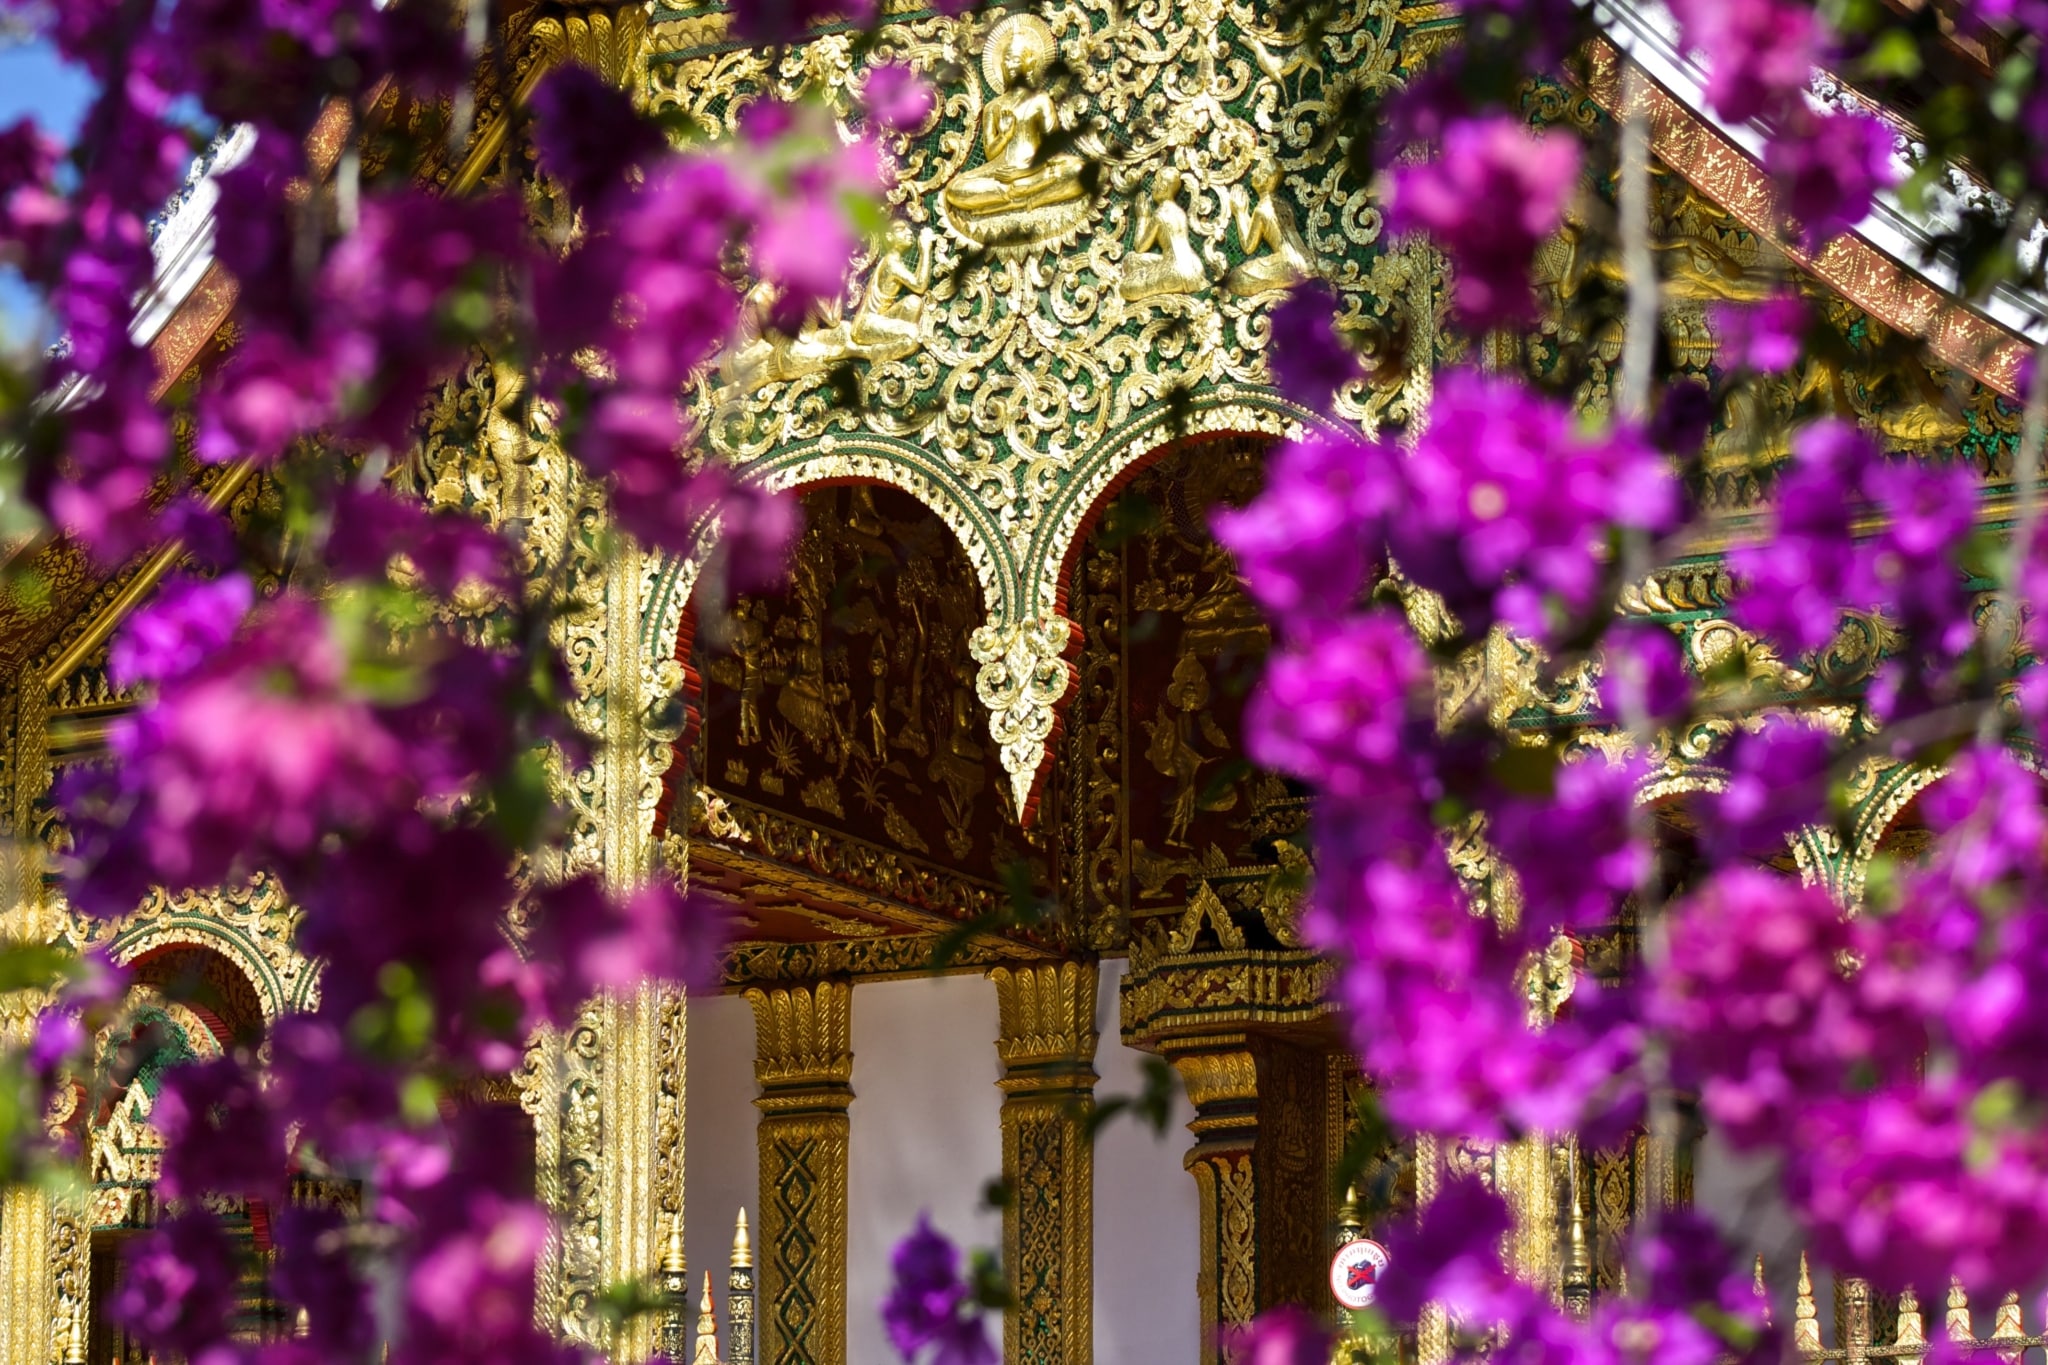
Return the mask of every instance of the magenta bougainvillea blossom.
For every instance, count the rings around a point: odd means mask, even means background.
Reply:
[[[1000,1355],[988,1338],[985,1322],[974,1312],[971,1289],[961,1274],[960,1254],[954,1243],[931,1226],[928,1216],[921,1217],[913,1232],[897,1245],[892,1256],[892,1288],[880,1309],[883,1325],[894,1348],[907,1360],[926,1365],[994,1365]]]
[[[1531,258],[1537,243],[1560,226],[1566,206],[1577,186],[1582,158],[1577,142],[1560,134],[1534,133],[1517,117],[1500,114],[1451,120],[1442,127],[1439,154],[1432,160],[1396,168],[1386,209],[1389,231],[1428,233],[1453,261],[1456,307],[1473,329],[1533,319],[1535,303],[1530,284]]]
[[[669,882],[566,869],[545,773],[588,763],[532,542],[394,493],[424,401],[482,353],[507,372],[499,416],[554,433],[609,512],[596,552],[717,553],[705,580],[743,589],[773,582],[800,527],[795,505],[704,456],[683,397],[747,325],[788,329],[844,296],[907,140],[933,124],[936,94],[908,63],[871,65],[836,119],[817,98],[758,99],[732,112],[733,138],[680,146],[623,91],[576,64],[546,74],[507,115],[531,184],[447,195],[312,136],[323,117],[368,122],[389,91],[459,120],[480,59],[453,0],[181,0],[176,4],[0,2],[96,83],[73,148],[24,119],[0,131],[0,259],[46,310],[49,335],[10,368],[0,439],[21,471],[19,502],[109,573],[175,542],[178,562],[107,641],[108,678],[134,702],[106,723],[106,763],[71,766],[52,792],[69,842],[51,868],[70,910],[104,923],[152,891],[275,879],[300,914],[296,947],[322,961],[318,1004],[217,1055],[151,1077],[165,1213],[131,1242],[104,1312],[145,1350],[208,1365],[579,1361],[589,1354],[535,1325],[535,1276],[554,1229],[506,1116],[453,1098],[601,992],[715,979],[723,916]],[[1331,108],[1327,132],[1400,250],[1432,309],[1426,357],[1407,375],[1353,346],[1385,320],[1327,284],[1301,285],[1247,324],[1299,429],[1276,449],[1263,493],[1214,527],[1273,626],[1273,652],[1244,712],[1248,756],[1314,795],[1300,934],[1333,962],[1332,994],[1382,1110],[1400,1134],[1509,1141],[1535,1132],[1618,1140],[1686,1094],[1728,1143],[1776,1163],[1783,1199],[1825,1268],[1894,1289],[1955,1276],[1974,1289],[2038,1285],[2048,1238],[2047,876],[2038,772],[2048,550],[1987,547],[1981,466],[2010,479],[2021,408],[1983,396],[1945,459],[1885,449],[1879,399],[1801,380],[1781,404],[1789,438],[1730,470],[1744,405],[1840,339],[1795,288],[1710,311],[1718,364],[1677,363],[1683,310],[1645,368],[1599,306],[1658,300],[1628,241],[1628,166],[1571,85],[1591,17],[1568,0],[1471,0],[1461,47]],[[1715,115],[1756,138],[1790,259],[1808,261],[1863,221],[1901,172],[1898,130],[1857,106],[1825,107],[1818,67],[1873,84],[1910,65],[1926,145],[2025,206],[2048,181],[2042,0],[1977,0],[1941,11],[1962,39],[2016,54],[1982,90],[1883,46],[1868,9],[1784,0],[1676,0],[1671,8]],[[1627,1251],[1633,1283],[1575,1320],[1502,1261],[1507,1206],[1476,1180],[1451,1179],[1397,1236],[1380,1306],[1398,1326],[1435,1302],[1494,1360],[1680,1365],[1770,1358],[1779,1345],[1719,1233],[1674,1209]],[[156,269],[149,226],[188,175],[195,140],[235,125],[238,162],[217,175],[216,257],[238,287],[233,343],[192,382],[164,373],[132,325]],[[994,1362],[982,1273],[925,1219],[897,1249],[882,1320],[897,1351],[926,1365]],[[47,1097],[91,1070],[129,981],[93,955],[71,969],[12,1070]],[[1927,849],[1882,848],[1830,885],[1785,870],[1826,840],[1876,760],[1920,764],[1908,821]],[[863,53],[874,0],[751,0],[731,7],[736,39],[778,45],[824,30]],[[1570,217],[1581,248],[1623,261],[1559,326],[1539,318],[1532,262]],[[279,1206],[269,1264],[244,1258],[221,1201],[275,1203],[308,1171],[356,1183],[361,1212]],[[1938,243],[1969,288],[2032,271],[1994,203]],[[1534,972],[1622,923],[1652,947],[1618,980],[1576,972],[1554,1016]],[[1229,1345],[1254,1365],[1327,1360],[1326,1324],[1297,1307],[1246,1326]],[[305,1334],[261,1344],[234,1336],[244,1283],[262,1275]],[[1674,559],[1727,600],[1734,646],[1645,575]],[[231,526],[211,499],[250,469],[275,503]],[[1707,518],[1699,492],[1717,479],[1761,490],[1754,515]],[[1666,769],[1683,752],[1702,780],[1673,811]],[[1368,389],[1379,430],[1341,424]],[[1082,127],[1077,148],[1133,132]],[[460,602],[462,629],[425,625]]]

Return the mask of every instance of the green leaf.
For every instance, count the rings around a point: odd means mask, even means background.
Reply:
[[[518,757],[499,777],[492,791],[493,815],[508,845],[513,848],[527,848],[532,845],[553,805],[549,789],[545,755],[535,750],[529,750]]]
[[[2009,1078],[1997,1081],[1983,1088],[1972,1101],[1969,1112],[1973,1125],[1981,1129],[1995,1129],[2005,1127],[2020,1112],[2023,1096],[2017,1083]]]
[[[841,196],[842,209],[859,234],[870,239],[883,237],[889,227],[890,219],[882,202],[870,195],[849,191]]]
[[[1919,74],[1923,65],[1918,43],[1912,34],[1902,28],[1890,28],[1876,39],[1864,55],[1862,64],[1865,71],[1874,76],[1911,80]]]
[[[0,942],[0,993],[26,989],[47,989],[70,977],[75,970],[77,960],[74,954],[57,945],[19,942]]]
[[[1553,794],[1556,773],[1561,761],[1561,751],[1555,746],[1532,746],[1513,745],[1505,747],[1492,764],[1493,775],[1504,789],[1520,795],[1547,798]]]
[[[1173,1114],[1174,1102],[1179,1092],[1179,1078],[1171,1065],[1162,1058],[1147,1055],[1142,1062],[1144,1085],[1133,1106],[1135,1116],[1146,1122],[1160,1138],[1165,1136]]]

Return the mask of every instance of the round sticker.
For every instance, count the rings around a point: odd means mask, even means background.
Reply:
[[[1339,1249],[1332,1261],[1330,1279],[1332,1291],[1340,1306],[1348,1310],[1364,1309],[1375,1300],[1379,1280],[1389,1262],[1389,1252],[1377,1242],[1367,1239],[1357,1239],[1347,1243]]]

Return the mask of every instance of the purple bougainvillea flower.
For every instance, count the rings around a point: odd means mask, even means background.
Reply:
[[[1894,162],[1895,133],[1889,125],[1870,115],[1846,112],[1822,115],[1800,105],[1786,126],[1768,144],[1764,164],[1779,189],[1778,209],[1797,225],[1801,244],[1815,252],[1842,232],[1855,226],[1870,212],[1879,191],[1897,183],[1898,172]]]
[[[1272,311],[1269,320],[1271,335],[1267,359],[1276,386],[1292,401],[1318,411],[1327,408],[1338,390],[1363,375],[1358,354],[1342,340],[1334,323],[1339,301],[1327,285],[1312,281],[1295,287]]]
[[[135,1239],[126,1252],[126,1273],[107,1304],[107,1318],[159,1351],[183,1356],[194,1355],[225,1338],[228,1318],[235,1308],[239,1275],[233,1245],[213,1213],[193,1207],[170,1218]]]
[[[877,11],[876,0],[744,0],[732,10],[734,34],[750,44],[783,44],[799,37],[816,24],[829,19],[839,19],[860,28],[871,24]]]
[[[530,104],[536,120],[534,136],[542,170],[565,185],[574,203],[588,213],[602,211],[611,193],[623,185],[630,170],[653,164],[667,148],[657,128],[637,114],[627,94],[581,63],[563,63],[548,73],[536,88]]]
[[[1487,1321],[1514,1282],[1500,1258],[1499,1243],[1513,1222],[1505,1201],[1474,1176],[1447,1179],[1423,1211],[1418,1225],[1391,1238],[1388,1267],[1381,1275],[1377,1299],[1382,1309],[1396,1322],[1414,1322],[1424,1305],[1435,1301],[1470,1321]]]
[[[1229,1332],[1227,1345],[1234,1354],[1230,1357],[1244,1365],[1329,1365],[1333,1335],[1329,1323],[1300,1305],[1285,1304],[1259,1314],[1252,1322]]]
[[[1508,379],[1458,369],[1439,378],[1431,422],[1411,458],[1399,462],[1408,493],[1386,517],[1384,531],[1395,560],[1412,580],[1441,594],[1468,634],[1480,632],[1499,618],[1540,641],[1590,608],[1605,569],[1607,534],[1616,525],[1655,532],[1669,525],[1678,508],[1676,483],[1664,458],[1632,426],[1590,431],[1572,409]]]
[[[1221,509],[1212,517],[1216,537],[1232,554],[1251,594],[1291,636],[1352,611],[1365,587],[1368,567],[1378,554],[1373,532],[1395,491],[1396,473],[1389,464],[1401,457],[1375,443],[1318,432],[1282,444],[1270,462],[1262,495],[1240,510]]]
[[[1754,304],[1715,304],[1710,310],[1710,321],[1721,343],[1720,354],[1725,361],[1762,373],[1774,373],[1790,368],[1800,357],[1809,316],[1803,300],[1796,294],[1782,293]]]
[[[1454,300],[1459,313],[1472,328],[1483,329],[1534,319],[1535,300],[1529,277],[1532,258],[1540,241],[1557,230],[1578,181],[1581,157],[1577,141],[1561,134],[1532,132],[1521,120],[1507,115],[1452,119],[1443,126],[1440,155],[1427,162],[1403,165],[1394,170],[1385,214],[1390,232],[1428,234],[1451,260],[1454,272]]]
[[[902,62],[884,62],[871,67],[861,90],[862,103],[869,115],[884,127],[897,132],[912,132],[923,124],[935,106],[935,96],[931,87],[915,69]]]
[[[1756,539],[1732,548],[1728,561],[1744,588],[1730,605],[1737,621],[1801,653],[1821,648],[1836,634],[1852,571],[1854,500],[1867,468],[1879,458],[1875,444],[1852,424],[1829,420],[1803,428],[1795,438],[1793,463],[1779,478],[1771,506],[1771,522]]]
[[[892,1256],[892,1288],[880,1308],[883,1324],[893,1346],[906,1362],[922,1360],[924,1365],[993,1365],[999,1358],[960,1272],[958,1251],[954,1244],[931,1226],[928,1215],[921,1215],[917,1226],[897,1245]]]
[[[1418,727],[1430,720],[1421,692],[1429,678],[1428,661],[1399,614],[1380,609],[1339,622],[1275,654],[1246,714],[1247,750],[1255,761],[1308,782],[1338,800],[1359,799],[1400,778]]]
[[[276,1198],[285,1190],[285,1132],[257,1077],[240,1060],[230,1057],[175,1066],[167,1073],[149,1118],[164,1135],[167,1143],[158,1189],[166,1200],[194,1199],[207,1193]]]
[[[1851,944],[1850,925],[1825,891],[1761,868],[1733,868],[1719,873],[1676,905],[1669,943],[1651,993],[1650,1014],[1676,1043],[1673,1060],[1679,1084],[1696,1085],[1715,1128],[1742,1149],[1786,1140],[1808,1097],[1831,1091],[1846,1062],[1827,1047],[1826,1017],[1845,1009],[1848,996],[1840,964]]]
[[[1823,33],[1813,7],[1798,0],[1676,0],[1672,5],[1688,45],[1706,54],[1708,70],[1705,92],[1708,102],[1722,118],[1736,122],[1780,116],[1799,99],[1820,56]]]
[[[153,599],[124,622],[109,647],[108,672],[115,685],[123,688],[167,682],[194,671],[231,640],[254,602],[254,588],[247,576],[231,572],[212,580],[176,577],[164,582]]]
[[[1533,922],[1570,930],[1594,928],[1614,921],[1622,898],[1638,889],[1651,867],[1651,850],[1632,825],[1636,794],[1649,773],[1644,765],[1591,757],[1558,766],[1551,793],[1536,798],[1504,794],[1489,811],[1488,838],[1515,869]]]

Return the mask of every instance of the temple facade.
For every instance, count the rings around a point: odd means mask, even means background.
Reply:
[[[1604,409],[1622,337],[1570,334],[1565,304],[1617,270],[1567,228],[1538,262],[1547,323],[1470,343],[1441,328],[1447,270],[1427,243],[1389,240],[1332,111],[1406,81],[1459,33],[1449,5],[1362,0],[1309,36],[1249,0],[1064,0],[951,14],[892,2],[872,43],[840,29],[774,52],[734,40],[720,5],[533,2],[505,20],[506,67],[482,75],[471,144],[430,154],[418,174],[451,195],[532,173],[513,115],[551,65],[582,61],[705,135],[726,135],[754,99],[818,99],[849,120],[869,64],[905,60],[938,88],[926,125],[894,135],[893,221],[839,302],[777,332],[767,294],[689,396],[707,454],[801,500],[806,518],[786,593],[726,599],[709,524],[695,556],[603,555],[604,509],[508,370],[483,354],[434,398],[398,484],[521,534],[533,584],[563,584],[559,633],[597,760],[553,775],[573,819],[561,866],[627,882],[656,873],[717,895],[737,926],[715,991],[663,987],[601,999],[473,1096],[534,1151],[535,1183],[563,1220],[538,1286],[542,1318],[628,1362],[653,1354],[738,1365],[878,1365],[891,1358],[875,1318],[891,1246],[925,1209],[956,1239],[998,1248],[1013,1291],[1003,1358],[1038,1365],[1220,1361],[1219,1331],[1284,1302],[1334,1311],[1329,1265],[1339,1243],[1425,1204],[1446,1172],[1478,1171],[1511,1199],[1517,1269],[1577,1305],[1617,1288],[1617,1236],[1651,1207],[1728,1194],[1739,1177],[1697,1133],[1587,1147],[1571,1134],[1359,1153],[1360,1073],[1327,995],[1331,972],[1294,931],[1308,860],[1306,793],[1244,760],[1242,710],[1270,641],[1208,519],[1256,494],[1273,444],[1318,425],[1397,431],[1420,418],[1441,367],[1531,361],[1583,344],[1597,357],[1582,402]],[[1966,307],[1911,264],[1913,220],[1889,211],[1812,256],[1778,242],[1768,185],[1743,136],[1699,113],[1697,76],[1655,23],[1620,5],[1581,85],[1531,89],[1534,118],[1591,125],[1640,110],[1650,127],[1665,342],[1694,374],[1716,364],[1708,305],[1798,289],[1860,355],[1894,335],[1926,339],[1938,362],[1918,389],[1816,357],[1756,391],[1754,425],[1818,402],[1883,433],[1892,447],[1970,462],[1999,487],[2017,444],[2018,311]],[[100,757],[106,720],[134,703],[106,677],[107,638],[179,557],[172,545],[106,578],[59,543],[31,548],[44,593],[0,602],[0,816],[24,851],[6,866],[11,932],[105,949],[132,968],[169,1062],[249,1044],[320,989],[278,888],[164,889],[113,924],[72,915],[49,874],[67,838],[48,795],[55,773]],[[0,1213],[0,1365],[140,1359],[95,1319],[129,1234],[156,1218],[149,1068],[108,1111],[50,1116],[82,1139],[76,1190],[10,1189]],[[1624,611],[1671,631],[1698,672],[1737,667],[1786,707],[1842,716],[1895,639],[1881,617],[1852,617],[1818,661],[1787,661],[1725,618],[1728,574],[1708,551],[1658,569],[1625,596]],[[1549,679],[1531,647],[1502,633],[1444,665],[1446,706],[1479,701],[1512,734],[1594,748],[1627,743],[1598,719],[1598,670]],[[158,242],[165,283],[142,319],[168,389],[233,347],[234,282],[208,260],[204,173]],[[1288,403],[1265,365],[1272,305],[1305,279],[1326,281],[1370,367],[1323,413]],[[1938,773],[1876,762],[1857,775],[1851,837],[1804,831],[1777,862],[1855,902],[1871,857],[1919,838],[1913,799]],[[1912,1342],[1924,1310],[1804,1278],[1793,1246],[1758,1270],[1800,1305],[1798,1345],[1814,1358]],[[1663,736],[1642,794],[1681,879],[1720,733]],[[1531,970],[1532,1011],[1630,969],[1636,930],[1628,915]],[[1773,458],[1736,413],[1711,440],[1699,494],[1736,514]],[[662,1285],[672,1311],[615,1326],[599,1311],[603,1288],[626,1279]],[[245,516],[275,492],[244,465],[204,473],[214,504]],[[1477,900],[1506,896],[1478,839],[1454,855]],[[2024,1331],[2017,1311],[1960,1305],[1963,1332]],[[1389,578],[1419,631],[1440,630],[1441,605]],[[1444,1322],[1426,1318],[1403,1358],[1443,1360]],[[260,1248],[266,1211],[232,1210]],[[304,1181],[293,1199],[354,1198]],[[1098,1129],[1097,1104],[1138,1101]],[[253,1300],[251,1331],[283,1329]],[[32,1004],[0,1023],[26,1037]]]

